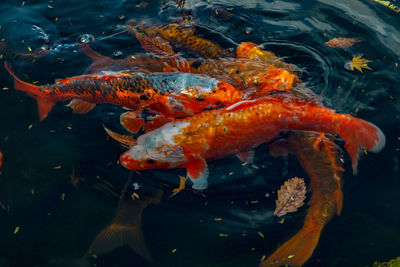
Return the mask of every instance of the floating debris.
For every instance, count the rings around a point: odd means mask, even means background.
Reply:
[[[20,229],[20,227],[18,226],[16,226],[14,231],[14,235],[18,233]]]
[[[179,176],[180,180],[180,182],[178,188],[174,188],[173,191],[173,193],[168,197],[170,198],[176,195],[180,192],[185,189],[185,185],[186,181],[188,178],[188,177]]]
[[[79,182],[79,176],[75,175],[75,172],[73,168],[71,175],[70,174],[70,179],[69,183],[73,185],[76,188]]]
[[[373,62],[373,61],[365,59],[362,58],[362,55],[358,56],[354,56],[351,62],[349,62],[345,64],[345,68],[349,70],[354,71],[354,68],[363,73],[363,68],[367,69],[372,70],[367,64],[369,62]]]
[[[278,191],[278,198],[276,201],[276,208],[274,212],[274,216],[280,217],[290,212],[296,211],[299,207],[303,206],[305,198],[306,191],[306,187],[303,178],[294,177],[285,182]]]
[[[338,38],[334,38],[326,42],[325,43],[326,46],[333,48],[347,48],[352,46],[357,43],[361,42],[361,40],[351,38],[337,37]]]
[[[222,7],[217,7],[219,6],[212,8],[212,14],[216,17],[221,19],[225,21],[230,20],[233,16],[234,15],[230,12],[228,10],[228,8],[226,9]],[[229,9],[230,10],[232,10],[232,8]]]
[[[247,27],[244,29],[244,33],[248,35],[249,35],[255,30],[251,27]]]
[[[54,170],[61,169],[63,167],[60,165],[58,166],[53,167]]]

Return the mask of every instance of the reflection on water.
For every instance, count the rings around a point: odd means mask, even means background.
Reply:
[[[183,170],[130,172],[116,163],[123,149],[106,137],[101,124],[114,125],[123,109],[109,105],[100,105],[95,110],[84,115],[73,114],[60,103],[42,123],[38,120],[36,103],[29,97],[15,90],[7,73],[1,67],[0,104],[0,150],[4,155],[0,179],[0,266],[257,266],[262,256],[269,255],[281,244],[290,238],[301,228],[307,208],[286,216],[284,223],[272,216],[277,190],[284,180],[294,176],[307,177],[295,156],[275,158],[268,154],[267,145],[258,147],[254,165],[243,166],[236,158],[226,158],[210,163],[210,188],[203,195],[188,189],[169,199],[172,189],[178,186],[178,175],[185,175]],[[306,86],[322,97],[324,104],[341,112],[350,113],[379,125],[387,137],[387,147],[378,155],[362,155],[358,177],[351,176],[349,159],[345,155],[344,192],[343,212],[324,227],[317,249],[305,266],[367,266],[376,260],[385,261],[399,256],[399,217],[398,183],[400,99],[397,86],[399,75],[399,48],[398,14],[373,1],[315,1],[302,3],[287,1],[257,1],[225,2],[187,1],[185,10],[177,9],[175,1],[160,2],[104,1],[77,1],[59,2],[27,1],[19,3],[4,0],[0,5],[0,41],[1,66],[6,58],[24,80],[40,84],[51,83],[54,79],[82,74],[92,62],[75,47],[83,33],[98,39],[122,31],[127,19],[146,20],[156,25],[174,22],[183,16],[193,16],[191,22],[199,34],[226,49],[233,48],[243,41],[254,42],[275,53],[286,62],[297,65]],[[125,245],[105,255],[88,256],[94,239],[112,222],[116,212],[126,221],[130,219],[129,201],[119,195],[128,181],[129,196],[133,196],[135,182],[145,188],[145,193],[153,194],[160,185],[164,191],[160,201],[143,201],[141,228],[147,251],[132,249],[154,261],[149,263]],[[138,41],[126,33],[90,43],[93,49],[106,56],[116,59],[120,51],[125,56],[143,52]],[[373,61],[369,65],[373,70],[362,73],[346,70],[343,66],[358,54]],[[345,49],[333,49],[323,44],[334,37],[348,37],[360,39],[360,43]],[[20,57],[42,48],[48,49],[51,53],[40,57]],[[215,16],[217,7],[225,8],[232,16]],[[71,184],[72,172],[80,179]]]

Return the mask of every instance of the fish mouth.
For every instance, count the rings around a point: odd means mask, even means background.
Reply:
[[[130,154],[129,155],[129,151],[126,151],[128,152],[124,152],[120,157],[120,161],[119,159],[121,165],[128,169],[135,170],[133,162],[134,161]]]

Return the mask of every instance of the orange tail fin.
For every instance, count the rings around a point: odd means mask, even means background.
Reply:
[[[364,149],[376,153],[381,151],[384,148],[386,140],[385,136],[379,128],[373,124],[363,120],[347,115],[341,115],[346,116],[341,124],[337,130],[338,134],[346,141],[345,147],[352,161],[353,174],[357,175],[357,167],[359,155],[363,148]]]
[[[41,121],[45,118],[46,118],[48,114],[56,103],[41,97],[40,95],[40,91],[39,91],[41,87],[25,82],[21,80],[14,74],[10,65],[6,62],[5,64],[5,68],[14,79],[14,85],[16,90],[23,91],[25,92],[32,97],[37,101],[39,113],[39,117]]]
[[[287,264],[292,267],[302,266],[310,257],[314,250],[318,242],[322,228],[322,226],[308,227],[308,226],[302,228],[299,232],[275,251],[269,258],[259,264],[260,267],[273,266],[284,266]]]

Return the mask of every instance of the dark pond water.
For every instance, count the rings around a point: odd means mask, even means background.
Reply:
[[[276,191],[284,180],[294,176],[307,177],[294,156],[274,158],[267,153],[265,144],[256,149],[255,166],[244,166],[235,158],[231,157],[210,163],[211,187],[202,194],[187,190],[168,200],[183,170],[144,171],[140,174],[131,173],[116,162],[123,150],[107,137],[101,125],[116,122],[122,109],[108,105],[98,106],[95,110],[84,115],[76,115],[59,103],[44,121],[39,122],[35,101],[23,93],[14,90],[11,77],[0,66],[0,150],[5,155],[0,178],[0,266],[257,266],[262,256],[269,255],[301,227],[307,208],[286,216],[283,225],[272,215],[275,205]],[[387,136],[387,145],[381,153],[364,155],[359,164],[358,176],[351,175],[349,158],[345,156],[344,205],[341,216],[334,217],[323,230],[318,246],[305,266],[369,266],[375,261],[385,261],[400,256],[400,176],[399,172],[400,148],[400,95],[399,91],[400,31],[400,15],[372,0],[269,1],[249,0],[245,1],[215,1],[214,6],[227,8],[233,17],[225,18],[213,13],[211,4],[204,1],[188,1],[185,6],[189,9],[198,34],[226,48],[233,48],[245,40],[257,43],[303,69],[303,81],[315,92],[322,95],[325,104],[342,112],[352,113],[379,126]],[[135,2],[126,0],[80,1],[2,1],[0,5],[0,34],[7,46],[2,48],[1,66],[8,60],[22,79],[40,84],[51,83],[54,79],[82,74],[91,62],[74,46],[82,34],[91,34],[97,39],[122,31],[127,19],[146,20],[160,25],[174,22],[182,16],[174,1]],[[121,190],[129,178],[131,186],[138,183],[147,193],[164,189],[160,204],[150,204],[142,213],[142,234],[153,259],[152,265],[125,246],[98,257],[87,257],[91,243],[115,215]],[[143,51],[134,36],[124,33],[110,38],[93,42],[90,47],[111,58],[120,52],[125,56]],[[323,44],[333,37],[352,37],[363,41],[347,49],[333,49]],[[350,71],[344,65],[357,55],[373,61],[368,64],[374,70]],[[15,53],[27,53],[43,46],[51,47],[51,53],[34,61],[14,56]],[[75,187],[70,182],[72,172],[80,178]],[[139,207],[126,210],[134,216]]]

